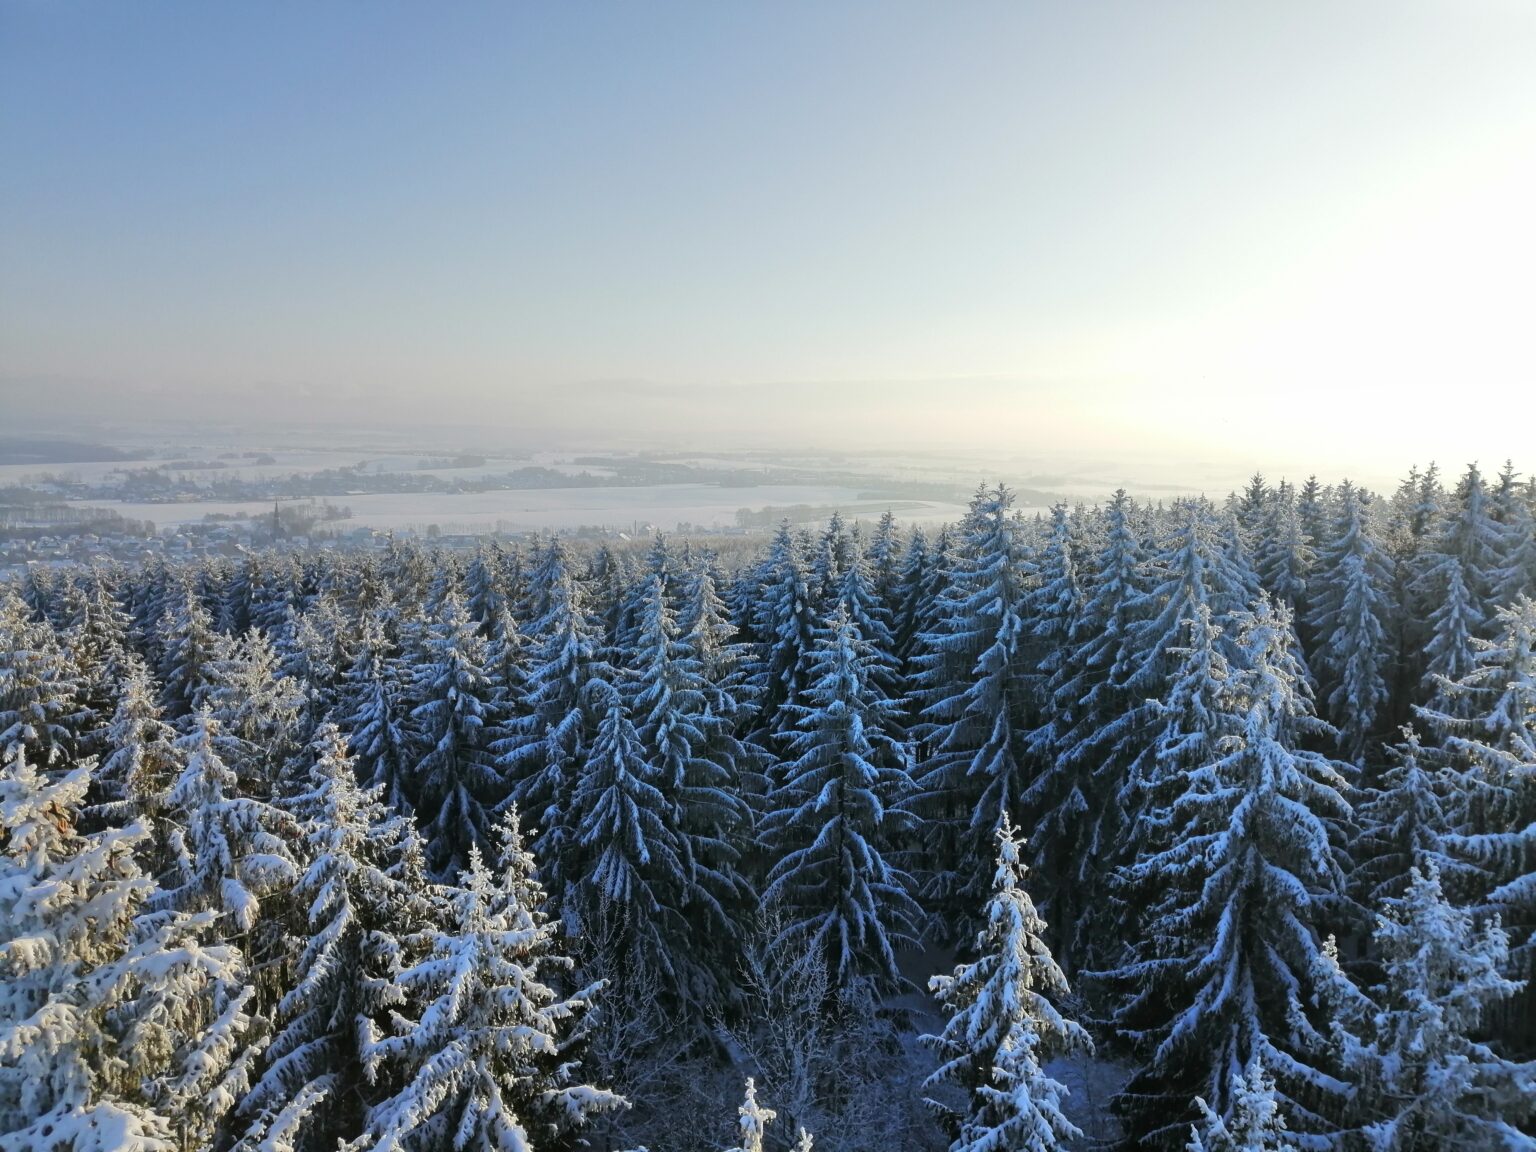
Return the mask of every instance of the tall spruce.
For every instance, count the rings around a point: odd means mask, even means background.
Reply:
[[[1497,639],[1479,642],[1475,668],[1462,680],[1444,687],[1458,706],[1454,713],[1420,709],[1420,716],[1438,736],[1448,766],[1456,777],[1450,815],[1452,851],[1478,874],[1468,898],[1488,900],[1502,909],[1516,942],[1520,962],[1526,965],[1527,938],[1536,920],[1536,762],[1536,603],[1524,597],[1496,613]]]
[[[413,767],[409,706],[399,660],[391,654],[383,621],[377,613],[369,613],[361,622],[352,660],[341,687],[335,721],[346,735],[361,780],[370,787],[382,788],[385,801],[397,811],[409,814],[415,810],[410,796],[410,774]]]
[[[1189,1104],[1198,1094],[1225,1118],[1233,1113],[1230,1072],[1258,1059],[1278,1073],[1283,1111],[1292,1128],[1327,1131],[1330,1105],[1343,1088],[1329,1073],[1326,1041],[1315,995],[1321,924],[1343,883],[1340,840],[1349,812],[1341,766],[1301,747],[1303,739],[1332,734],[1312,713],[1285,615],[1266,604],[1234,621],[1239,656],[1221,692],[1217,730],[1232,733],[1212,743],[1207,754],[1182,766],[1170,805],[1155,818],[1177,828],[1169,846],[1137,859],[1126,870],[1127,881],[1155,895],[1142,950],[1113,976],[1132,991],[1117,1014],[1117,1029],[1146,1059],[1115,1103],[1126,1124],[1127,1146],[1174,1146],[1196,1119]]]
[[[1004,1148],[1030,1152],[1049,1152],[1077,1141],[1083,1135],[1062,1111],[1067,1089],[1044,1070],[1047,1063],[1061,1057],[1094,1050],[1085,1030],[1062,1014],[1062,1002],[1069,994],[1066,980],[1042,938],[1044,926],[1023,886],[1027,872],[1021,857],[1022,846],[1006,817],[997,831],[998,853],[992,891],[975,944],[976,961],[958,966],[952,975],[934,977],[929,985],[948,1016],[943,1033],[922,1037],[943,1061],[925,1085],[954,1084],[967,1096],[963,1111],[930,1101],[951,1139],[950,1152],[984,1152]]]
[[[395,978],[407,1004],[391,1018],[390,1035],[368,1034],[364,1048],[369,1075],[376,1083],[397,1086],[368,1110],[363,1135],[348,1146],[358,1152],[430,1152],[446,1146],[514,1152],[567,1140],[592,1115],[624,1106],[622,1098],[576,1079],[579,1065],[571,1049],[596,988],[562,996],[552,984],[571,964],[556,948],[556,928],[545,919],[534,863],[515,824],[504,830],[499,869],[494,874],[473,846],[441,929],[421,932],[412,942],[424,955]]]
[[[1274,600],[1287,606],[1298,616],[1307,603],[1308,582],[1315,564],[1315,540],[1308,535],[1299,510],[1296,493],[1292,486],[1282,480],[1271,495],[1265,508],[1254,550],[1254,564],[1263,587]]]
[[[507,796],[504,781],[494,762],[491,745],[499,720],[495,690],[488,677],[486,643],[454,592],[448,593],[427,632],[413,669],[409,695],[415,761],[409,773],[409,794],[428,846],[429,865],[440,876],[454,875],[467,861],[470,847],[488,849],[496,810]]]
[[[1315,640],[1313,662],[1319,671],[1329,712],[1336,725],[1344,754],[1359,763],[1387,705],[1386,667],[1392,656],[1389,631],[1393,574],[1391,558],[1372,536],[1369,499],[1346,480],[1337,491],[1335,512],[1319,553],[1312,594],[1310,623]]]
[[[1525,497],[1532,488],[1519,486],[1511,465],[1500,474],[1499,484],[1494,494],[1494,515],[1500,530],[1499,564],[1492,585],[1492,594],[1495,605],[1512,604],[1521,594],[1536,597],[1536,511]]]
[[[160,657],[159,671],[167,710],[174,720],[188,716],[203,704],[213,684],[213,668],[225,655],[227,640],[215,631],[212,618],[189,586],[178,589],[173,599],[169,599],[156,626],[156,642]]]
[[[165,722],[148,669],[135,653],[124,655],[117,706],[100,742],[104,759],[93,776],[93,795],[102,814],[121,827],[139,818],[158,835],[145,851],[163,865],[164,831],[163,823],[168,793],[182,766],[175,728]]]
[[[534,845],[545,865],[545,878],[557,905],[564,896],[560,869],[573,827],[567,810],[580,763],[589,745],[592,726],[585,705],[584,690],[589,680],[613,678],[602,653],[603,639],[600,625],[588,611],[584,590],[572,571],[563,541],[552,539],[529,581],[530,607],[536,611],[530,631],[527,695],[520,715],[510,718],[493,747],[499,768],[511,786],[511,796],[537,835]]]
[[[240,793],[237,776],[218,753],[218,723],[205,705],[192,719],[190,732],[176,741],[183,765],[164,801],[173,827],[169,839],[173,863],[166,890],[156,895],[158,905],[189,913],[214,912],[228,937],[249,937],[262,917],[262,898],[286,889],[298,877],[298,866],[292,851],[293,828],[287,816],[268,802]]]
[[[570,936],[601,952],[599,966],[616,977],[618,986],[655,986],[672,1001],[688,1001],[700,993],[687,913],[692,877],[676,804],[661,790],[661,775],[648,757],[622,695],[604,680],[592,680],[585,689],[587,709],[596,721],[591,745],[579,769],[566,814],[569,850],[560,872],[565,886],[560,908]]]
[[[9,588],[0,590],[0,756],[17,747],[24,749],[30,758],[46,766],[63,767],[79,750],[82,739],[98,721],[84,700],[86,684],[69,652],[60,644],[50,623],[35,621],[25,601]]]
[[[1405,726],[1400,742],[1386,749],[1388,764],[1375,785],[1364,790],[1357,807],[1358,834],[1350,846],[1355,866],[1350,883],[1363,905],[1374,907],[1401,894],[1414,867],[1423,869],[1433,865],[1438,872],[1459,875],[1464,871],[1448,847],[1450,828],[1448,810],[1455,793],[1456,777],[1422,746],[1416,731]]]
[[[143,824],[86,835],[77,826],[88,785],[89,763],[49,779],[34,770],[18,745],[0,768],[0,1103],[0,1147],[9,1152],[58,1152],[126,1148],[155,1152],[211,1147],[221,1121],[246,1091],[262,1041],[249,1009],[253,995],[239,951],[225,944],[203,946],[208,916],[154,913],[146,907],[155,885],[139,868],[134,853],[150,834]]]
[[[1031,671],[1026,662],[1024,610],[1026,555],[1021,524],[1012,512],[1013,493],[1000,487],[976,494],[962,526],[950,582],[936,603],[934,628],[920,637],[921,654],[914,658],[916,690],[923,705],[919,732],[924,756],[917,769],[916,810],[925,817],[926,896],[931,907],[947,910],[963,922],[970,918],[958,909],[979,907],[987,882],[987,866],[968,846],[987,840],[1016,809],[1028,778],[1026,742],[1031,699]]]
[[[334,725],[324,725],[317,734],[306,789],[284,803],[301,833],[306,867],[293,888],[299,922],[294,935],[305,941],[276,1012],[263,1071],[239,1107],[255,1132],[266,1133],[291,1100],[309,1097],[310,1107],[292,1120],[287,1138],[294,1149],[333,1148],[337,1135],[353,1136],[361,1129],[360,1105],[366,1094],[362,1041],[371,1027],[403,1002],[394,978],[411,956],[403,937],[430,925],[434,894],[426,879],[422,845],[407,817],[392,813],[382,804],[380,788],[362,789],[344,738]]]
[[[663,580],[657,575],[642,606],[642,623],[632,660],[637,677],[632,706],[638,734],[655,785],[669,811],[668,824],[674,831],[682,871],[679,888],[683,903],[677,910],[689,921],[690,955],[717,960],[716,971],[727,972],[739,920],[755,901],[750,886],[740,872],[741,845],[750,826],[751,813],[742,796],[740,774],[748,754],[731,729],[733,707],[726,688],[710,680],[702,653],[714,649],[718,662],[720,637],[702,605],[691,637],[681,637],[669,610]]]
[[[1536,1140],[1520,1127],[1536,1113],[1536,1064],[1509,1060],[1480,1038],[1494,1009],[1520,988],[1505,976],[1509,943],[1496,918],[1480,923],[1470,912],[1447,902],[1433,862],[1412,869],[1403,895],[1387,900],[1372,939],[1385,979],[1369,998],[1347,995],[1337,998],[1334,1036],[1345,1069],[1354,1084],[1355,1123],[1373,1152],[1469,1152],[1490,1148],[1533,1149]],[[1324,961],[1339,986],[1344,981],[1331,954]]]
[[[758,577],[760,589],[753,614],[753,629],[760,643],[752,679],[759,715],[758,728],[765,745],[779,747],[795,723],[793,708],[801,703],[808,676],[808,667],[818,630],[816,602],[800,549],[786,522],[781,524],[772,541]]]
[[[918,910],[909,892],[910,880],[888,861],[896,834],[913,826],[898,804],[910,789],[908,752],[890,733],[899,720],[899,707],[880,693],[874,682],[875,656],[844,610],[838,609],[812,656],[803,704],[793,705],[798,723],[787,744],[790,756],[763,829],[776,857],[763,896],[764,905],[783,911],[783,938],[825,957],[837,987],[846,989],[859,977],[872,977],[889,987],[901,984],[895,950],[915,929]]]

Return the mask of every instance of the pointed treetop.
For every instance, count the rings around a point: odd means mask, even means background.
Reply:
[[[1195,1101],[1202,1115],[1201,1123],[1193,1127],[1186,1152],[1284,1152],[1292,1147],[1284,1138],[1286,1126],[1275,1093],[1273,1080],[1256,1057],[1242,1071],[1233,1075],[1229,1112],[1225,1115],[1216,1114],[1199,1096]]]
[[[729,1152],[763,1152],[766,1129],[776,1117],[777,1113],[758,1104],[754,1079],[748,1076],[745,1087],[745,1099],[739,1110],[739,1126],[741,1142],[737,1149]]]

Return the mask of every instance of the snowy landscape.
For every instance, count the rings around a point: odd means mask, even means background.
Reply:
[[[0,1147],[11,1149],[651,1148],[1012,1149],[1530,1148],[1536,1040],[1529,974],[1536,891],[1536,483],[1429,468],[1380,495],[1347,483],[1253,481],[1222,502],[1107,500],[1026,517],[1002,486],[981,491],[954,524],[784,525],[724,560],[707,542],[656,535],[638,550],[561,539],[444,552],[407,539],[365,552],[286,547],[222,559],[31,567],[0,587],[0,1055]]]
[[[900,0],[392,3],[0,0],[0,1152],[1536,1152],[1536,0]]]

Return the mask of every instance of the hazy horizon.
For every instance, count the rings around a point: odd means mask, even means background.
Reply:
[[[401,6],[14,5],[0,37],[0,403],[14,426],[237,421],[475,428],[486,434],[655,446],[905,448],[1293,460],[1330,475],[1520,457],[1536,407],[1529,271],[1536,259],[1536,5],[1490,4],[1105,5],[469,6],[446,16]]]

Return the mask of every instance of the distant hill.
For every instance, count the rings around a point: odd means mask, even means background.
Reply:
[[[137,458],[130,453],[104,445],[70,440],[9,437],[0,437],[0,465],[45,465],[119,461]]]

